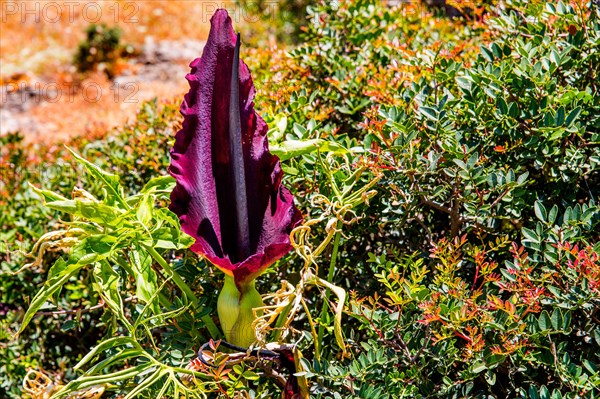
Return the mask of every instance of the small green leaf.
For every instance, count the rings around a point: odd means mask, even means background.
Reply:
[[[519,108],[517,103],[515,102],[511,102],[509,106],[508,113],[509,116],[513,118],[517,118],[519,115]]]
[[[423,106],[419,108],[419,112],[427,118],[433,121],[438,121],[438,112],[434,109],[430,107],[424,106]]]
[[[479,155],[476,151],[467,161],[467,165],[469,168],[473,168],[476,164],[479,159]]]
[[[118,224],[120,216],[122,216],[124,212],[122,209],[105,204],[101,202],[97,202],[89,200],[62,200],[47,203],[46,206],[51,209],[70,214],[74,216],[82,218],[86,220],[94,222],[104,226],[114,226]]]
[[[570,311],[566,311],[563,315],[562,330],[566,333],[570,331],[571,323],[571,313]]]
[[[152,267],[152,258],[145,250],[138,248],[131,251],[131,258],[132,270],[134,271],[136,282],[136,296],[144,303],[148,303],[154,296],[158,288],[158,281],[156,273]],[[158,311],[158,308],[153,310]]]
[[[523,173],[517,178],[517,184],[521,185],[525,183],[529,175],[529,172],[527,171]]]
[[[94,277],[99,287],[99,291],[105,302],[115,314],[119,315],[121,319],[125,319],[123,311],[123,302],[119,290],[120,279],[118,274],[114,271],[108,262],[104,261],[101,261],[96,263],[94,270]]]
[[[270,151],[272,154],[277,155],[280,159],[282,161],[319,151],[324,152],[330,152],[336,154],[346,154],[350,151],[336,143],[320,139],[312,139],[310,140],[288,140],[276,145],[271,146]]]
[[[536,201],[534,205],[534,208],[536,216],[539,220],[545,223],[547,222],[548,218],[547,212],[544,206],[541,201]]]
[[[115,382],[129,380],[138,376],[149,368],[156,367],[150,361],[136,366],[128,368],[111,373],[100,375],[88,376],[84,375],[75,380],[70,382],[64,387],[53,395],[50,399],[55,399],[66,396],[66,395],[75,391],[95,386],[114,383]]]
[[[68,200],[67,198],[57,193],[51,192],[53,191],[39,189],[31,184],[32,183],[28,183],[30,188],[37,194],[42,197],[45,203],[49,202],[60,201],[64,201]]]
[[[508,114],[508,107],[506,102],[503,97],[498,97],[497,100],[497,106],[499,110],[500,114],[504,115]]]
[[[144,186],[140,192],[142,194],[154,191],[170,191],[174,188],[176,183],[175,179],[172,176],[168,175],[166,176],[161,176],[155,177],[148,181]]]
[[[268,131],[269,137],[269,141],[274,143],[280,141],[284,136],[286,132],[288,123],[288,119],[286,115],[281,113],[276,115],[273,119],[273,123],[269,125],[273,127]]]
[[[538,324],[540,328],[541,331],[545,331],[549,329],[550,329],[551,323],[550,317],[547,311],[543,311],[540,315],[538,319]]]
[[[152,220],[153,216],[154,202],[154,197],[146,193],[139,202],[136,211],[136,217],[139,222],[144,226],[148,226]]]
[[[111,205],[115,202],[119,203],[124,209],[130,209],[124,198],[123,189],[119,183],[119,176],[104,171],[96,165],[87,160],[68,147],[67,148],[71,153],[86,169],[92,176],[103,183],[108,193],[107,198],[108,204]]]
[[[559,107],[559,108],[556,113],[555,122],[556,126],[561,126],[564,124],[565,120],[565,109],[563,106]]]
[[[497,43],[496,44],[495,42],[491,44],[491,48],[493,55],[497,58],[501,58],[503,54],[502,50]]]
[[[549,57],[552,62],[558,66],[560,66],[561,62],[560,56],[559,55],[557,51],[553,50],[551,50],[550,57]]]
[[[566,126],[568,127],[572,125],[577,119],[579,116],[582,110],[582,108],[581,107],[577,107],[570,112],[566,119]]]
[[[486,47],[482,45],[481,47],[480,45],[481,54],[487,61],[492,62],[493,62],[494,58],[494,56],[492,52]]]
[[[163,369],[158,366],[155,371],[141,382],[138,383],[123,399],[132,399],[141,396],[141,393],[159,381],[164,375],[168,373],[168,370]]]
[[[477,361],[479,362],[475,362],[472,368],[472,372],[475,374],[478,374],[484,371],[485,370],[487,370],[487,366],[485,362],[481,361]]]
[[[496,373],[490,370],[488,370],[485,374],[485,379],[487,383],[491,386],[494,386],[496,382],[497,378],[496,377]]]
[[[78,327],[78,322],[75,320],[68,320],[62,324],[60,328],[61,330],[61,331],[65,332],[76,328]]]
[[[563,293],[560,288],[554,286],[548,285],[547,288],[552,294],[558,298],[561,298]]]
[[[547,222],[551,225],[553,225],[556,219],[558,213],[558,209],[557,205],[554,205],[551,209],[548,215],[548,219]]]
[[[18,336],[29,323],[35,314],[54,293],[60,289],[69,279],[69,278],[87,264],[84,262],[78,262],[74,263],[66,262],[63,258],[59,258],[53,267],[61,271],[53,273],[52,277],[49,277],[42,288],[38,292],[33,299],[23,318],[23,321],[17,333]]]
[[[252,371],[248,370],[244,372],[243,371],[242,377],[248,380],[257,380],[261,377],[256,373]]]
[[[293,130],[297,137],[302,138],[303,138],[306,136],[307,130],[304,126],[297,123],[294,123],[293,128]]]
[[[74,370],[78,370],[80,369],[91,360],[105,351],[109,349],[117,347],[126,345],[131,346],[137,343],[134,338],[125,336],[120,336],[118,337],[112,337],[105,340],[101,342],[96,346],[88,353],[74,366]]]
[[[528,240],[534,242],[538,242],[540,241],[540,237],[537,234],[537,233],[530,229],[523,227],[522,230],[523,236]]]
[[[587,359],[583,359],[582,363],[585,368],[591,373],[594,374],[598,373],[600,370],[600,368],[594,363]]]
[[[551,319],[552,327],[556,330],[561,330],[563,326],[563,317],[561,311],[557,308],[555,308],[552,315]]]

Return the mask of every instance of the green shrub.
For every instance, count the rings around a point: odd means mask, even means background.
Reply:
[[[600,12],[596,3],[506,2],[488,9],[482,22],[443,19],[408,7],[389,7],[375,1],[353,0],[312,5],[303,43],[289,52],[255,49],[252,53],[257,70],[257,104],[271,127],[269,134],[273,151],[282,157],[286,177],[310,225],[297,256],[286,259],[286,268],[274,267],[259,280],[265,292],[280,289],[282,279],[297,285],[307,270],[350,293],[341,328],[335,312],[337,304],[328,289],[302,291],[309,313],[298,314],[289,336],[303,353],[302,367],[314,397],[333,398],[516,397],[527,398],[596,397],[600,384],[600,205],[600,136],[598,74],[600,51]],[[204,308],[177,301],[180,290],[170,284],[158,290],[175,306],[150,305],[144,314],[140,303],[125,302],[98,318],[86,313],[82,326],[96,332],[64,359],[68,368],[97,342],[141,336],[142,348],[129,344],[87,357],[90,376],[127,370],[123,363],[108,363],[111,355],[152,372],[117,381],[110,394],[129,392],[155,374],[186,365],[209,333],[201,319],[214,305],[217,284],[209,266],[181,250],[157,251],[193,290]],[[174,106],[158,112],[153,104],[146,104],[136,125],[79,149],[109,173],[120,176],[120,184],[134,209],[143,206],[140,194],[145,183],[165,172],[173,131],[178,123]],[[84,268],[54,300],[62,308],[95,306],[104,294],[115,300],[136,296],[139,283],[127,253],[138,244],[127,232],[156,232],[157,225],[176,226],[164,216],[165,192],[152,193],[153,216],[138,226],[131,211],[122,230],[108,223],[102,232],[121,244],[108,251],[126,262],[111,262],[111,268]],[[56,228],[57,215],[40,206],[23,178],[10,176],[2,220],[8,242],[30,244],[44,232]],[[279,396],[279,390],[257,364],[249,362],[221,375],[205,369],[197,375],[203,390],[262,397]],[[0,285],[14,287],[1,298],[6,303],[17,301],[6,330],[13,333],[26,305],[13,298],[19,288],[33,297],[44,274],[25,272],[16,277],[1,276]],[[41,362],[35,348],[49,345],[58,354],[62,345],[28,327],[24,341],[34,343],[22,362],[0,371],[12,377],[22,376],[27,365],[60,368],[54,361]],[[67,195],[81,177],[53,181],[52,189]],[[84,186],[103,203],[107,200],[97,179],[87,179]],[[33,319],[39,329],[57,331],[60,321]],[[15,271],[25,258],[3,259],[3,270]],[[11,360],[19,350],[12,341],[1,348]],[[156,397],[163,385],[156,383],[139,396]],[[102,252],[103,246],[82,246],[86,254]],[[118,286],[103,286],[106,276],[115,276]],[[322,255],[315,259],[305,254],[318,249]],[[182,310],[171,317],[164,312],[178,308]],[[18,144],[9,153],[20,157]],[[128,329],[137,320],[141,329]],[[70,367],[68,380],[77,377]],[[84,289],[84,298],[72,295]]]
[[[92,71],[101,66],[110,79],[113,75],[114,69],[116,61],[125,53],[126,49],[121,42],[122,30],[118,27],[109,27],[105,24],[90,24],[85,30],[86,38],[79,43],[77,51],[74,56],[73,63],[79,72],[85,73]]]
[[[300,34],[306,24],[306,8],[309,2],[306,0],[285,0],[276,2],[267,0],[239,0],[239,7],[235,11],[236,15],[240,15],[244,17],[244,22],[250,23],[252,33],[249,38],[250,42],[264,40],[265,42],[274,38],[279,42],[289,44],[298,43]]]
[[[439,40],[445,26],[424,32],[416,17],[400,19],[402,10],[381,8],[375,2],[355,1],[318,6],[311,12],[323,16],[321,23],[309,27],[305,43],[292,52],[286,84],[305,88],[290,97],[289,106],[275,108],[273,120],[294,120],[288,139],[322,139],[343,143],[349,135],[369,156],[374,173],[384,173],[377,195],[362,212],[363,221],[345,233],[336,267],[336,283],[356,291],[349,314],[357,324],[347,323],[346,335],[356,342],[357,359],[344,365],[331,353],[327,359],[307,365],[312,379],[322,385],[324,397],[404,397],[457,396],[494,397],[588,397],[598,389],[599,344],[597,274],[599,270],[598,255],[600,157],[598,71],[600,16],[597,6],[513,2],[491,9],[489,40],[468,37],[478,31],[467,24],[441,46],[427,41],[428,36]],[[328,188],[306,181],[320,176],[313,159],[306,156],[290,161],[301,182],[326,195]],[[328,114],[320,123],[311,116],[325,108]],[[369,263],[365,262],[364,252],[371,252]],[[300,109],[295,98],[302,98]]]
[[[0,301],[3,307],[0,328],[0,357],[5,360],[0,367],[0,396],[21,397],[22,380],[28,368],[60,371],[67,370],[65,378],[73,378],[72,367],[106,331],[104,321],[98,319],[99,307],[95,312],[77,311],[97,305],[100,298],[90,289],[93,276],[84,272],[77,279],[71,279],[53,304],[42,310],[31,322],[33,326],[20,334],[18,340],[13,337],[31,300],[42,286],[49,268],[68,247],[59,242],[48,241],[44,251],[32,250],[35,242],[46,233],[67,228],[60,212],[46,208],[29,184],[42,189],[52,190],[66,197],[70,196],[74,187],[81,187],[84,183],[86,189],[98,196],[103,195],[98,180],[82,180],[84,174],[63,145],[32,144],[23,141],[23,135],[16,133],[0,137],[0,194]],[[178,110],[175,105],[158,106],[155,101],[142,105],[137,121],[103,137],[76,138],[69,144],[75,149],[95,158],[99,164],[123,175],[122,179],[127,195],[138,192],[147,180],[164,173],[169,163],[168,150],[174,134]],[[67,311],[63,315],[52,312]],[[20,273],[13,274],[28,264]]]

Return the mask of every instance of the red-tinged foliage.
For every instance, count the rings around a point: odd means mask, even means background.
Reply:
[[[575,286],[580,286],[585,282],[587,286],[593,292],[600,296],[600,256],[591,245],[586,245],[581,247],[577,244],[574,245],[568,242],[555,245],[563,254],[566,259],[566,265],[564,261],[557,264],[557,272],[553,275],[555,284],[557,283],[567,291],[571,289]],[[574,281],[565,281],[568,275],[574,275]],[[565,266],[569,269],[565,271]]]

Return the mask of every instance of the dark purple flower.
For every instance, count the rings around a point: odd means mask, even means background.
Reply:
[[[175,144],[171,152],[172,161],[169,170],[178,183],[171,195],[170,209],[179,216],[183,231],[197,239],[191,249],[203,256],[227,274],[234,277],[235,283],[239,286],[251,281],[267,267],[291,250],[289,234],[302,217],[293,203],[293,197],[289,190],[281,185],[282,174],[279,159],[268,152],[267,123],[255,112],[253,102],[255,90],[247,65],[239,59],[239,39],[233,29],[231,19],[225,10],[218,10],[211,19],[211,30],[201,58],[190,63],[191,73],[186,76],[191,88],[185,97],[180,109],[184,119],[182,129],[177,133]]]

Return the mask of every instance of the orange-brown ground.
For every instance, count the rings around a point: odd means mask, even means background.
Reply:
[[[123,31],[122,42],[140,48],[150,37],[156,42],[172,39],[177,47],[177,41],[188,39],[201,42],[207,37],[210,17],[217,7],[234,8],[234,2],[212,2],[204,0],[153,0],[133,1],[129,0],[27,1],[0,0],[0,84],[8,86],[8,91],[27,87],[37,89],[43,93],[25,107],[10,108],[4,95],[0,102],[0,109],[4,108],[5,121],[26,119],[27,123],[18,126],[34,125],[35,129],[21,128],[27,140],[56,141],[82,133],[103,131],[111,127],[120,125],[133,116],[142,101],[156,97],[160,100],[170,100],[181,96],[188,88],[185,78],[185,66],[191,59],[175,61],[173,73],[177,75],[169,79],[135,79],[137,68],[127,63],[121,63],[121,72],[132,76],[131,83],[124,79],[126,86],[116,89],[113,82],[100,72],[81,77],[72,67],[72,58],[79,42],[83,40],[86,27],[91,23],[105,23],[110,26],[118,25]],[[60,99],[52,98],[49,102],[43,95],[57,89]],[[243,20],[242,14],[233,14],[234,20]],[[161,64],[161,68],[166,70],[167,64]]]

